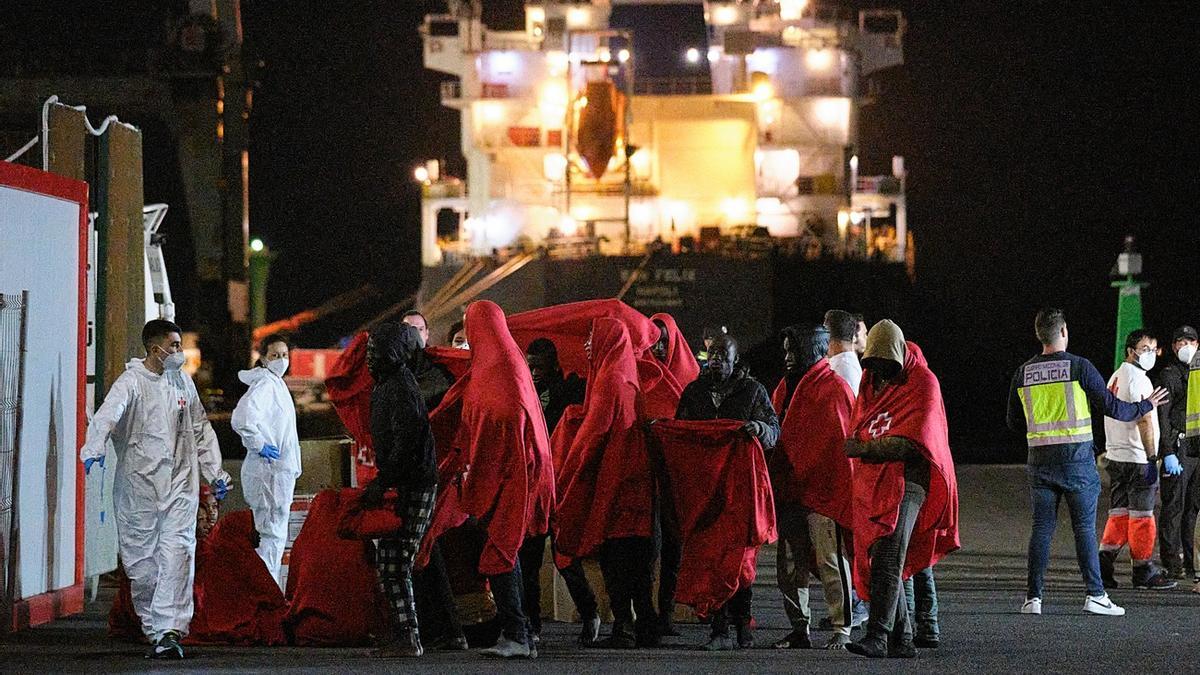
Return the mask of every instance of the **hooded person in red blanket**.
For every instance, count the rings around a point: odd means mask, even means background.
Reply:
[[[763,385],[736,366],[738,355],[737,343],[730,335],[722,334],[714,337],[708,352],[707,367],[701,376],[684,389],[676,415],[676,420],[732,420],[741,422],[743,431],[758,440],[764,450],[775,447],[780,431],[779,422],[769,396]],[[712,637],[703,647],[708,650],[727,650],[753,647],[753,635],[750,627],[753,573],[749,581],[741,583],[731,598],[712,613]],[[673,609],[675,586],[680,562],[666,560],[666,543],[660,585],[660,616],[669,617]],[[664,516],[663,537],[677,537],[682,534],[681,513],[675,513],[673,518]],[[662,603],[664,586],[669,585],[670,594],[666,603]],[[774,512],[772,508],[770,515],[772,535],[774,528]],[[730,635],[731,622],[736,631],[736,639]]]
[[[660,330],[659,340],[651,347],[651,352],[669,371],[681,388],[694,381],[699,376],[700,368],[685,339],[671,314],[658,313],[651,316],[651,320]]]
[[[865,370],[851,436],[846,443],[846,454],[860,461],[854,472],[854,581],[860,596],[869,596],[870,610],[865,636],[847,647],[853,653],[866,656],[911,658],[917,654],[902,580],[935,564],[942,556],[959,548],[957,484],[947,436],[947,424],[939,384],[916,345],[906,342],[898,325],[884,319],[869,330],[863,364]]]
[[[455,398],[461,397],[461,418],[456,440],[443,461],[443,475],[455,476],[455,487],[447,487],[448,499],[439,499],[439,509],[451,509],[475,518],[487,534],[479,564],[479,572],[487,577],[495,600],[502,634],[496,646],[482,652],[488,656],[529,658],[531,653],[522,601],[523,587],[518,552],[527,537],[547,533],[554,499],[554,477],[547,431],[538,396],[523,355],[511,336],[501,308],[488,300],[469,305],[464,322],[471,348],[471,369],[448,394],[441,407],[456,404]],[[434,518],[452,525],[462,521],[443,514]]]
[[[777,550],[777,581],[784,598],[784,607],[793,631],[772,646],[779,649],[810,648],[809,575],[815,571],[822,583],[833,631],[826,649],[843,649],[850,642],[852,601],[849,563],[844,553],[845,534],[852,525],[852,468],[843,450],[856,400],[848,384],[828,364],[829,330],[820,325],[785,329],[783,336],[786,374],[774,392],[773,404],[782,416],[780,439],[770,460],[772,486],[775,495],[779,538]]]
[[[650,647],[657,645],[656,614],[652,598],[654,551],[652,532],[652,482],[642,423],[642,405],[637,376],[637,368],[626,327],[616,319],[598,318],[585,347],[592,362],[581,420],[562,457],[556,459],[557,477],[556,544],[559,556],[574,560],[598,556],[614,616],[613,633],[606,646],[617,648]],[[555,436],[556,443],[570,432],[565,424]],[[635,632],[634,611],[638,618]]]

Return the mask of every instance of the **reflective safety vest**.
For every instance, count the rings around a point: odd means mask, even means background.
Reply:
[[[1065,359],[1028,364],[1023,367],[1023,385],[1018,392],[1024,408],[1027,428],[1026,438],[1029,447],[1085,442],[1093,440],[1090,407],[1086,394],[1078,381],[1071,377],[1071,361]],[[1200,374],[1196,380],[1200,387]]]
[[[1187,388],[1185,415],[1185,437],[1200,436],[1200,362],[1193,358],[1193,362],[1189,369]]]

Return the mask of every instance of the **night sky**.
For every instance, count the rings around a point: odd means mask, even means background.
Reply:
[[[958,449],[1021,443],[1002,429],[1007,385],[1013,369],[1036,351],[1031,319],[1039,306],[1052,303],[1067,310],[1074,351],[1093,359],[1104,374],[1111,370],[1116,297],[1107,277],[1126,233],[1136,234],[1151,285],[1145,292],[1147,323],[1165,333],[1182,320],[1200,324],[1195,271],[1200,253],[1193,203],[1197,196],[1196,90],[1189,84],[1196,69],[1195,20],[1191,3],[933,2],[876,3],[906,11],[905,65],[880,77],[882,96],[863,112],[860,127],[864,175],[888,172],[891,154],[904,154],[909,175],[909,222],[916,239],[918,320],[902,327],[921,344],[942,382]],[[365,283],[397,291],[414,287],[419,277],[419,192],[410,175],[419,160],[441,156],[461,176],[457,114],[437,103],[440,74],[423,69],[417,28],[424,14],[442,9],[439,2],[411,0],[346,1],[321,5],[323,12],[273,0],[243,0],[247,53],[264,61],[251,127],[251,230],[279,253],[269,291],[269,318],[284,317]],[[497,28],[520,28],[521,0],[486,0],[484,21]],[[994,457],[1020,459],[1019,452]]]

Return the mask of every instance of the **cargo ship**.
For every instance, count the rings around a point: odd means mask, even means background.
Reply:
[[[860,156],[886,166],[858,144],[859,109],[875,96],[872,76],[902,65],[905,22],[900,11],[800,0],[699,1],[695,0],[545,0],[524,5],[524,30],[493,30],[483,23],[480,1],[449,2],[448,13],[426,16],[421,27],[424,67],[453,77],[441,84],[441,103],[459,114],[465,173],[452,177],[437,158],[414,168],[413,178],[422,184],[421,239],[423,278],[417,301],[437,331],[449,328],[469,301],[491,298],[511,313],[581,299],[618,297],[644,312],[671,312],[695,348],[705,327],[723,326],[747,345],[766,345],[782,326],[801,320],[819,320],[824,309],[837,305],[875,317],[901,315],[911,288],[913,249],[906,211],[904,159],[892,156],[888,175],[859,175]]]

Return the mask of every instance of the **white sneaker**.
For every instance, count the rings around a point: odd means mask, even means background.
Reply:
[[[1027,598],[1025,601],[1020,610],[1021,614],[1040,615],[1042,612],[1042,602],[1040,598]]]
[[[1092,614],[1112,616],[1121,616],[1125,615],[1125,610],[1121,607],[1112,602],[1108,595],[1106,594],[1100,596],[1088,596],[1084,605],[1084,611]]]

